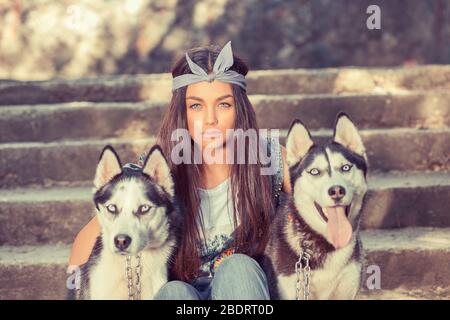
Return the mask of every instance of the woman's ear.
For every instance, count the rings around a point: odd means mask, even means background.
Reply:
[[[174,185],[169,166],[163,154],[162,150],[159,145],[155,145],[150,150],[144,165],[143,172],[149,176],[169,194],[169,195],[174,196]]]
[[[112,146],[108,145],[103,149],[96,170],[94,181],[94,186],[98,189],[106,184],[115,176],[122,172],[120,160],[117,154]]]
[[[300,120],[296,119],[292,124],[289,130],[286,143],[286,151],[287,153],[286,160],[289,166],[290,167],[299,162],[306,154],[309,150],[314,144],[314,143],[308,130],[304,124]]]

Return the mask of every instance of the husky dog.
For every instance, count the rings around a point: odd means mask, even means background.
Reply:
[[[81,266],[77,289],[69,290],[68,299],[152,299],[157,292],[168,280],[168,265],[177,243],[177,230],[180,224],[180,214],[174,199],[174,185],[168,165],[159,146],[154,146],[149,152],[142,168],[129,163],[123,167],[114,149],[110,146],[105,146],[97,166],[94,182],[95,188],[94,200],[97,216],[101,226],[101,234],[97,239],[93,250],[87,263]]]
[[[353,299],[358,293],[362,279],[362,248],[359,233],[360,214],[367,188],[366,180],[367,166],[367,158],[364,146],[356,127],[346,114],[340,113],[336,120],[333,138],[324,145],[317,145],[312,141],[310,133],[300,120],[294,121],[289,130],[286,144],[287,158],[292,188],[292,193],[283,199],[271,228],[271,233],[262,264],[267,273],[272,299],[304,299],[305,281],[300,281],[298,294],[297,289],[297,280],[307,276],[307,263],[310,267],[309,278],[309,299]],[[300,264],[296,273],[296,263],[300,260]],[[300,252],[304,253],[300,259]]]

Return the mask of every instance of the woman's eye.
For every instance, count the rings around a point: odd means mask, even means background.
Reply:
[[[150,210],[151,207],[148,205],[141,205],[139,209],[139,213],[141,214],[145,214],[146,213]]]
[[[320,175],[320,170],[319,170],[315,168],[314,168],[310,170],[309,173],[314,176]]]
[[[109,212],[113,214],[116,214],[117,213],[117,209],[116,205],[112,204],[111,204],[106,207]]]
[[[192,109],[197,110],[201,108],[201,105],[199,104],[194,104],[189,107]]]
[[[342,172],[349,172],[351,170],[352,166],[353,165],[346,164],[342,166],[341,169]]]
[[[231,104],[227,103],[221,103],[219,106],[223,108],[230,108],[231,106]]]

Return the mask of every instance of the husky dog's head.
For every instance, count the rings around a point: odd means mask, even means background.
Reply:
[[[169,167],[159,146],[154,146],[148,154],[143,168],[136,166],[129,166],[122,167],[120,160],[112,146],[106,146],[101,155],[96,171],[94,182],[95,189],[94,200],[98,216],[102,229],[102,235],[103,245],[112,252],[124,255],[137,253],[144,249],[159,247],[168,240],[177,214],[174,208],[174,186]]]
[[[366,178],[367,168],[367,157],[362,140],[354,124],[346,114],[340,113],[336,120],[333,138],[324,145],[318,145],[314,143],[308,130],[301,121],[295,119],[289,131],[286,144],[287,158],[293,190],[294,203],[303,220],[314,230],[326,238],[336,249],[345,247],[351,239],[354,230],[359,227],[360,211],[364,196],[367,190]]]

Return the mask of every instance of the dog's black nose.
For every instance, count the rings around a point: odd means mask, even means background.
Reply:
[[[331,197],[331,198],[337,202],[341,200],[345,195],[346,193],[345,188],[339,185],[336,185],[329,188],[328,193]]]
[[[118,235],[114,238],[114,242],[117,249],[122,250],[124,250],[128,248],[132,240],[128,235],[127,235],[122,234]]]

